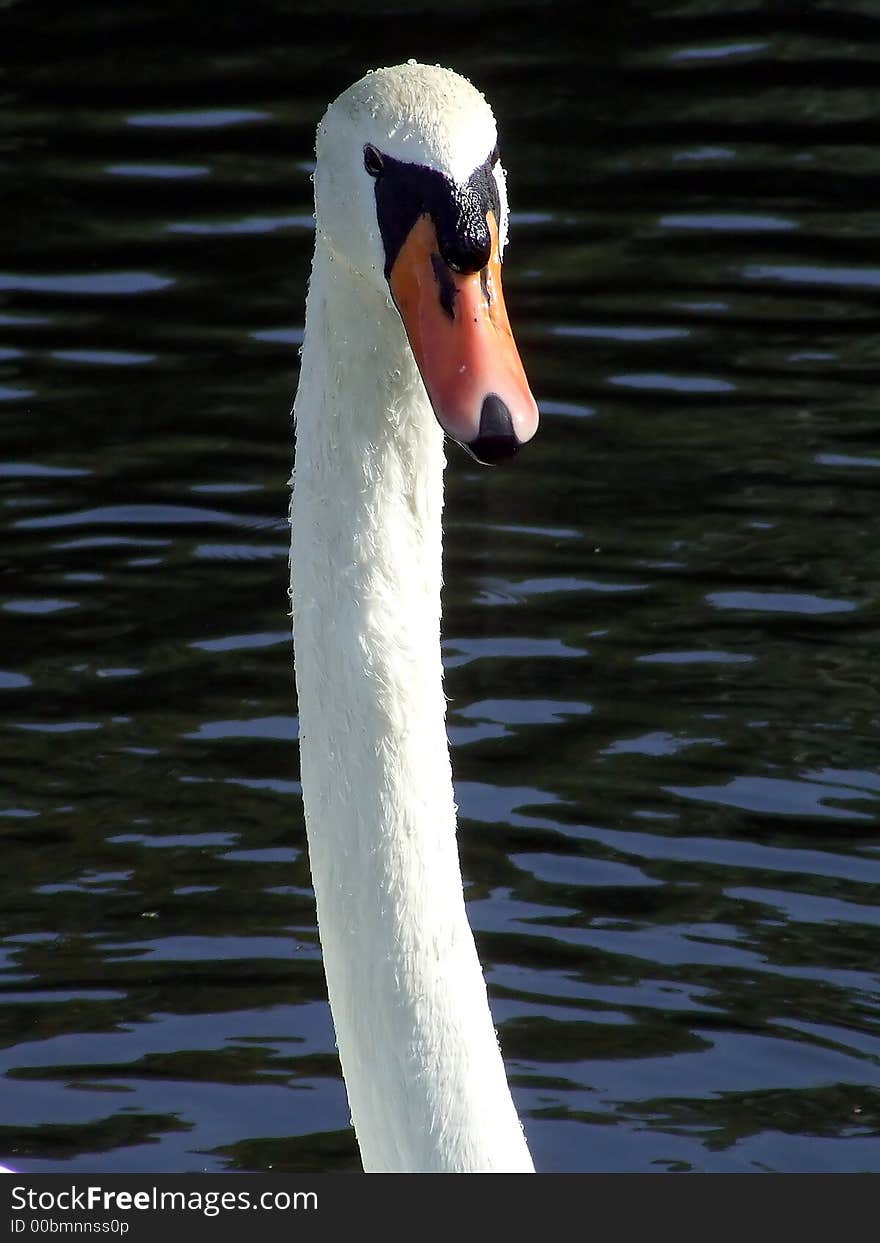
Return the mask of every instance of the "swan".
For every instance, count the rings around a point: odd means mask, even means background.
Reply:
[[[508,1085],[463,896],[440,653],[441,527],[445,433],[482,462],[493,464],[515,453],[535,432],[539,415],[511,335],[500,284],[500,265],[507,229],[507,199],[492,110],[474,86],[453,71],[412,62],[369,73],[334,100],[318,126],[315,175],[316,243],[307,300],[300,378],[294,405],[296,447],[291,508],[291,590],[302,787],[310,862],[329,999],[353,1125],[366,1172],[529,1172],[534,1168]]]

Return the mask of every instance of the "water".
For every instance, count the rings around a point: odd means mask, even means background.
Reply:
[[[878,724],[878,231],[880,17],[874,4],[616,3],[579,36],[560,5],[467,5],[467,28],[410,5],[407,15],[255,1],[203,19],[155,6],[3,4],[0,229],[0,501],[2,505],[2,941],[0,1155],[26,1171],[318,1170],[358,1168],[324,992],[300,805],[286,592],[289,421],[311,244],[310,165],[313,128],[325,103],[367,68],[416,56],[462,69],[484,89],[498,112],[515,213],[505,275],[508,305],[544,417],[540,438],[509,470],[486,471],[449,454],[444,648],[469,904],[518,1105],[541,1170],[880,1170]]]

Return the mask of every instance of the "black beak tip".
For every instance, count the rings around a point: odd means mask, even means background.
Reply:
[[[495,394],[488,394],[482,404],[479,434],[475,440],[464,446],[477,461],[486,465],[494,465],[513,457],[518,451],[520,444],[514,431],[510,411],[502,399]]]

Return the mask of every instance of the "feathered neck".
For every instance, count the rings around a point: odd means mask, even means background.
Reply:
[[[302,372],[295,407],[297,441],[293,499],[291,572],[302,782],[313,880],[328,988],[350,1105],[365,1169],[376,1171],[507,1171],[533,1168],[507,1085],[463,898],[447,740],[439,638],[443,442],[394,307],[377,288],[333,256],[319,236],[308,298]]]

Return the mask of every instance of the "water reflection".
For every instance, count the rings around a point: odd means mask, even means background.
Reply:
[[[448,61],[476,79],[499,111],[515,210],[505,276],[512,316],[545,418],[541,435],[510,472],[481,472],[449,450],[444,656],[468,898],[518,1104],[541,1169],[877,1170],[877,809],[876,294],[876,20],[869,7],[721,10],[714,3],[623,5],[592,13],[583,38],[539,8],[469,9],[470,47],[442,49],[432,15],[364,15],[316,10],[291,44],[278,6],[265,6],[266,25],[176,16],[173,41],[149,6],[119,9],[98,45],[94,6],[70,10],[58,46],[46,44],[32,5],[3,10],[18,55],[7,76],[0,149],[11,160],[4,213],[16,242],[0,273],[0,394],[7,445],[0,465],[6,642],[0,686],[6,721],[0,827],[4,842],[0,1155],[29,1170],[352,1169],[357,1163],[326,1005],[301,818],[287,616],[285,524],[291,407],[311,246],[311,141],[326,101],[367,67],[416,55]]]

